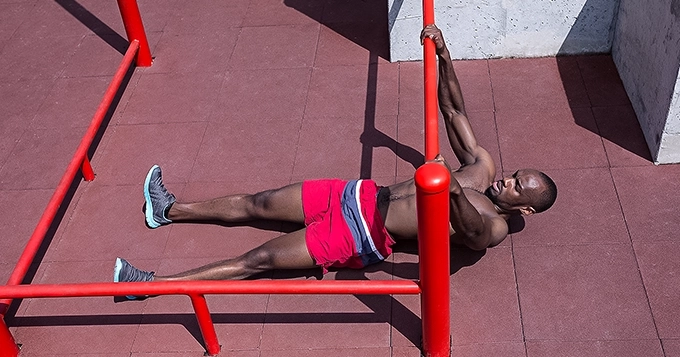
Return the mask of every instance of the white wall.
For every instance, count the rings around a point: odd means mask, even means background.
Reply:
[[[669,113],[659,149],[656,160],[657,163],[680,163],[680,73],[679,73],[674,90],[673,96],[670,107]]]
[[[679,73],[680,63],[680,0],[659,0],[642,2],[637,0],[622,0],[613,45],[612,54],[622,80],[639,120],[652,156],[657,163],[680,163],[680,77]]]
[[[558,54],[595,53],[610,53],[612,44],[613,32],[619,0],[435,0],[435,21],[444,33],[453,57],[457,59],[472,59],[502,57],[528,57],[551,56]],[[422,50],[419,43],[418,35],[422,27],[422,0],[388,0],[388,12],[392,61],[417,60],[422,59]]]

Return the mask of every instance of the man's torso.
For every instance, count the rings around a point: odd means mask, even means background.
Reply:
[[[387,230],[396,240],[417,238],[417,225],[416,196],[415,198],[416,189],[414,180],[411,179],[406,181],[382,188],[378,195],[378,208],[381,214]],[[477,180],[464,172],[456,171],[451,173],[458,181],[464,189],[465,196],[478,211],[491,212],[495,212],[493,203],[481,192],[491,184],[484,183],[480,184],[482,180]],[[463,244],[462,238],[458,237],[450,225],[451,242],[458,244]]]

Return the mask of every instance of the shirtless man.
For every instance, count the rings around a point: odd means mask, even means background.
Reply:
[[[326,272],[329,267],[359,268],[384,260],[390,253],[395,240],[417,238],[416,189],[413,179],[386,187],[378,187],[370,180],[347,181],[333,180],[306,181],[252,195],[238,194],[196,203],[179,203],[163,186],[160,167],[154,165],[148,174],[144,186],[146,204],[145,209],[147,225],[153,228],[179,221],[214,220],[229,222],[241,222],[255,220],[278,220],[304,224],[305,228],[277,237],[238,257],[217,262],[177,274],[162,276],[135,268],[123,259],[117,258],[114,271],[114,281],[214,280],[245,278],[257,273],[274,269],[303,269],[320,267]],[[531,169],[520,170],[508,177],[495,181],[495,164],[487,151],[478,145],[468,120],[461,91],[441,31],[433,25],[423,28],[421,42],[427,37],[434,41],[439,61],[438,99],[451,146],[461,165],[457,170],[453,171],[439,154],[434,161],[446,166],[451,172],[450,197],[450,235],[452,243],[479,250],[497,245],[508,235],[507,219],[513,215],[528,215],[545,211],[555,202],[557,191],[554,182],[544,173]]]

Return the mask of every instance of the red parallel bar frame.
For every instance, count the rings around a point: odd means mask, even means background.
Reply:
[[[117,0],[119,8],[124,25],[127,37],[130,42],[137,40],[139,43],[139,49],[136,61],[136,65],[140,67],[148,67],[152,65],[152,57],[151,53],[145,32],[137,2],[136,0]]]
[[[185,282],[176,281],[172,282],[118,283],[54,284],[0,286],[0,297],[15,298],[34,298],[145,295],[189,295],[206,345],[207,355],[217,355],[220,351],[220,347],[208,307],[204,297],[205,294],[360,294],[365,295],[388,294],[420,294],[422,288],[414,281],[191,281]],[[15,342],[3,322],[0,326],[0,355],[15,357],[18,352]]]
[[[86,155],[98,126],[82,154],[78,156],[84,140],[51,200],[11,277],[8,286],[0,286],[0,295],[11,299],[0,300],[2,316],[13,298],[185,294],[190,295],[206,345],[208,354],[213,355],[219,353],[219,346],[208,308],[203,293],[234,294],[422,294],[423,352],[425,356],[450,356],[449,296],[448,195],[450,177],[448,171],[440,165],[429,163],[418,169],[415,178],[417,189],[421,275],[420,285],[407,281],[316,282],[286,281],[251,282],[247,281],[226,282],[196,282],[67,284],[57,285],[18,285],[22,280],[34,256],[66,193],[59,193],[62,182],[71,183],[77,170],[71,169],[73,162],[80,165],[86,179],[93,180],[94,174]],[[152,60],[136,2],[132,0],[117,0],[131,44],[102,104],[101,109],[124,63],[126,67],[113,93],[115,94],[136,53],[138,66],[150,66]],[[424,45],[425,57],[425,124],[426,160],[432,160],[439,151],[437,134],[436,63],[434,57],[434,43],[427,38]],[[0,352],[8,356],[18,356],[18,348],[2,317],[0,321]],[[426,25],[435,22],[432,1],[424,0],[424,21]],[[100,118],[108,111],[109,101]],[[101,110],[93,118],[94,124]]]

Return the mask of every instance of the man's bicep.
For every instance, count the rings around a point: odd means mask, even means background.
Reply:
[[[507,225],[504,219],[497,217],[490,217],[482,215],[482,219],[485,227],[483,234],[480,235],[474,238],[470,238],[466,239],[465,243],[470,249],[477,250],[483,250],[498,245],[507,235]]]

